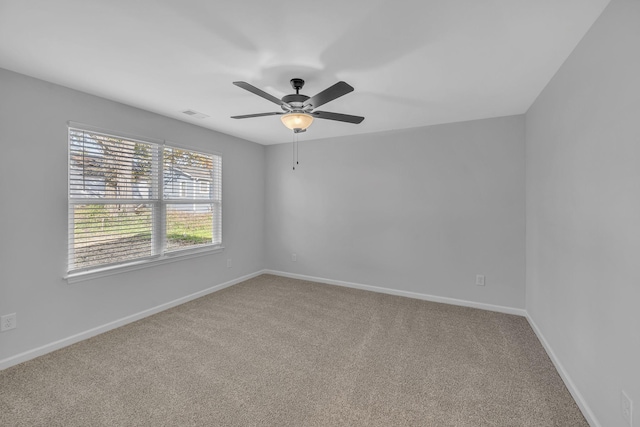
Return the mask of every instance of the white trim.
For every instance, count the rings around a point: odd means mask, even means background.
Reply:
[[[581,411],[586,420],[591,427],[601,427],[601,425],[597,419],[593,412],[565,369],[539,328],[528,312],[526,312],[526,318],[558,372],[567,388]]]
[[[419,293],[375,286],[316,277],[273,270],[263,270],[264,274],[270,274],[280,276],[346,287],[393,295],[453,305],[476,308],[484,310],[516,315],[525,317],[527,313],[524,309],[510,307],[471,301]]]
[[[0,360],[0,371],[23,362],[27,361],[92,337],[133,322],[190,301],[250,279],[259,276],[265,272],[261,270],[197,292],[125,317],[56,341],[16,355]]]
[[[209,255],[221,252],[225,250],[225,246],[215,245],[204,246],[170,251],[165,251],[164,254],[136,260],[129,262],[103,266],[84,271],[69,272],[63,277],[69,285],[80,282],[122,273],[141,269],[186,259]]]

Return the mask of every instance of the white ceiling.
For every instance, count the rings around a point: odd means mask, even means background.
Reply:
[[[278,97],[293,92],[288,81],[295,76],[307,81],[302,93],[311,96],[342,79],[355,87],[355,91],[320,108],[324,110],[367,117],[360,125],[317,119],[300,140],[307,140],[525,113],[526,111],[610,0],[327,0],[305,1],[231,0],[0,0],[0,67],[59,84],[263,144],[291,142],[293,133],[284,127],[277,116],[235,120],[229,116],[280,110],[278,106],[233,85],[233,81],[244,80]],[[211,116],[202,120],[180,113],[188,108]]]

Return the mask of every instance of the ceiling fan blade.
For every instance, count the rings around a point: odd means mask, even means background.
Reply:
[[[268,100],[278,105],[285,106],[288,108],[292,108],[290,105],[275,97],[248,83],[240,81],[236,81],[238,82],[233,82],[233,84],[248,91]]]
[[[311,106],[312,108],[316,108],[340,97],[354,90],[354,88],[345,82],[341,81],[310,98],[303,103],[303,106]]]
[[[231,118],[236,119],[241,119],[258,117],[276,115],[281,115],[285,113],[283,112],[269,112],[267,113],[261,113],[245,115],[235,116],[231,116]]]
[[[332,120],[357,124],[361,123],[364,119],[364,117],[344,114],[322,111],[315,111],[310,114],[315,118],[318,118]]]

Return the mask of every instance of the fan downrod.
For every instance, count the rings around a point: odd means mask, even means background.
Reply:
[[[301,90],[305,83],[306,82],[302,79],[298,78],[294,78],[290,80],[290,83],[293,88],[296,92],[296,94],[299,94],[299,90]]]

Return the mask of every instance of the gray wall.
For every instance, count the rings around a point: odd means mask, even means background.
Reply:
[[[0,270],[0,314],[17,312],[18,329],[0,334],[0,360],[170,301],[262,269],[264,262],[264,150],[263,146],[4,70],[0,69]],[[69,285],[64,279],[67,259],[67,123],[68,119],[112,130],[186,144],[196,149],[217,151],[223,154],[223,241],[227,251]],[[233,258],[233,268],[226,269],[226,258]]]
[[[602,426],[624,426],[620,406],[620,390],[624,388],[636,404],[635,426],[640,426],[640,63],[640,2],[636,0],[613,0],[533,105],[526,115],[527,219],[527,310]]]
[[[403,131],[362,135],[298,143],[300,163],[296,171],[292,170],[292,144],[268,146],[266,154],[266,255],[268,268],[291,273],[524,309],[525,215],[524,174],[524,116],[509,117],[426,127]],[[486,274],[486,287],[475,286],[475,274]],[[290,260],[293,252],[297,253],[297,263]]]

